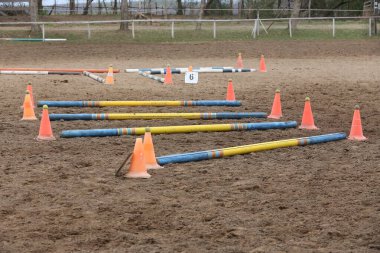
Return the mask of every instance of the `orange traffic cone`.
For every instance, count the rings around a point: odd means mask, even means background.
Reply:
[[[260,72],[267,72],[267,70],[265,62],[264,55],[261,55],[259,67]]]
[[[348,139],[353,140],[363,141],[367,139],[363,134],[362,126],[361,122],[360,109],[359,105],[356,105],[353,117],[352,124],[349,137],[348,138]]]
[[[53,135],[50,121],[49,116],[48,110],[48,106],[44,104],[43,109],[42,116],[40,125],[39,134],[37,138],[37,140],[54,140],[56,139]]]
[[[275,95],[275,96],[272,107],[271,114],[267,117],[269,118],[278,119],[282,117],[281,99],[280,98],[280,91],[281,90],[277,89]]]
[[[158,164],[156,158],[153,143],[151,132],[148,130],[147,130],[144,135],[144,140],[143,142],[144,148],[145,162],[147,169],[157,169],[164,168]]]
[[[316,130],[319,129],[315,126],[314,121],[313,114],[311,109],[310,98],[308,97],[306,97],[302,120],[301,126],[299,128],[301,129]]]
[[[31,100],[29,91],[26,91],[25,100],[24,98],[23,107],[23,118],[20,120],[37,120],[36,116],[35,115],[33,107],[31,103]]]
[[[29,91],[31,103],[33,107],[34,109],[35,107],[33,93],[32,86],[31,82],[28,82],[27,89]]]
[[[143,138],[137,138],[136,141],[133,153],[131,158],[131,162],[128,171],[125,176],[125,177],[130,178],[149,178],[152,176],[151,175],[147,173],[147,168],[145,163],[144,150],[142,139]]]
[[[244,68],[243,63],[242,56],[240,52],[238,55],[238,57],[236,63],[236,67],[237,69],[241,69]]]
[[[229,101],[234,101],[236,100],[235,96],[234,89],[232,81],[232,79],[229,79],[228,82],[227,93],[226,100]]]
[[[105,84],[114,84],[113,70],[113,66],[111,64],[108,69],[108,72],[105,80]]]
[[[164,84],[173,84],[172,75],[170,65],[167,65],[165,76],[164,80]]]

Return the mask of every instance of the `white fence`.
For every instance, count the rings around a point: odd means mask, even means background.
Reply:
[[[126,23],[130,24],[132,38],[135,39],[137,29],[136,24],[163,23],[170,27],[170,37],[174,40],[176,30],[183,28],[183,24],[212,24],[212,32],[210,35],[212,38],[217,39],[218,29],[218,23],[230,23],[238,26],[239,22],[251,24],[251,37],[254,39],[259,36],[261,31],[268,33],[266,28],[263,24],[263,22],[286,22],[287,24],[288,33],[289,37],[293,37],[294,28],[293,30],[292,27],[293,21],[324,21],[330,24],[327,28],[331,31],[331,36],[336,37],[336,21],[340,21],[344,20],[349,21],[355,21],[360,22],[366,26],[368,26],[368,37],[372,36],[377,30],[377,20],[380,20],[380,16],[374,16],[370,17],[323,17],[301,18],[287,18],[265,19],[231,19],[227,20],[191,19],[162,19],[140,20],[119,20],[97,21],[69,21],[47,22],[0,22],[0,30],[5,26],[30,26],[33,24],[40,25],[42,32],[42,39],[44,40],[46,36],[46,26],[51,25],[66,25],[71,27],[75,25],[87,26],[84,28],[80,29],[87,32],[87,38],[91,39],[93,29],[92,26],[101,25]],[[69,28],[65,30],[71,30]]]

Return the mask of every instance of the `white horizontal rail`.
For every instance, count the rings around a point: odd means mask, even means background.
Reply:
[[[75,24],[118,24],[124,22],[129,22],[144,23],[155,22],[170,23],[174,22],[178,23],[195,22],[206,22],[204,23],[211,22],[254,22],[256,19],[206,19],[198,20],[200,19],[149,19],[143,20],[137,19],[132,19],[128,20],[118,20],[96,21],[68,21],[46,22],[0,22],[0,25],[29,25],[33,24],[40,25],[49,25],[68,24],[66,25]],[[301,18],[281,18],[259,19],[262,21],[289,21],[289,19],[294,20],[334,20],[332,19],[339,20],[351,20],[356,19],[354,20],[363,19],[367,20],[370,18],[380,18],[380,14],[379,16],[363,17],[364,16],[356,17],[313,17],[307,18],[309,17]]]

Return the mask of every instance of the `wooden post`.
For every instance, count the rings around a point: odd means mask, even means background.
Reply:
[[[214,21],[213,24],[213,38],[216,39],[216,21]]]
[[[256,19],[254,23],[254,26],[252,32],[253,38],[256,39],[256,35],[257,29],[258,20]]]
[[[368,32],[368,36],[371,37],[372,35],[372,26],[371,21],[372,21],[370,16],[369,18]]]
[[[45,26],[46,25],[42,24],[42,35],[43,43],[45,40]]]
[[[87,26],[87,35],[88,39],[91,39],[91,34],[90,23],[88,23]]]
[[[132,23],[132,38],[135,39],[135,24],[133,20]]]
[[[171,25],[171,38],[174,39],[174,20]]]
[[[332,21],[332,34],[335,39],[335,18],[333,18]]]

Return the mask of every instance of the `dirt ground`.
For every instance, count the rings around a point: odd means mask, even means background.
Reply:
[[[183,84],[183,76],[174,76],[175,86],[165,86],[134,74],[118,73],[115,86],[102,85],[83,76],[22,76],[0,75],[1,88],[0,97],[1,117],[0,126],[0,252],[380,252],[380,130],[380,44],[378,39],[349,41],[291,41],[225,42],[185,44],[104,44],[0,43],[0,67],[38,67],[103,68],[112,63],[116,68],[161,67],[168,63],[174,66],[234,66],[237,51],[242,52],[246,67],[257,67],[259,54],[265,54],[269,73],[200,74],[200,83],[196,86]],[[131,180],[115,178],[114,171],[133,148],[135,137],[128,136],[118,137],[62,139],[58,136],[61,130],[76,129],[177,125],[231,122],[238,121],[159,120],[51,122],[57,140],[50,142],[35,142],[39,126],[37,121],[21,121],[21,106],[27,81],[31,80],[36,100],[167,100],[224,99],[228,78],[233,79],[237,99],[242,100],[244,106],[235,108],[81,108],[50,108],[50,113],[109,112],[152,112],[263,111],[269,114],[276,87],[281,89],[284,120],[301,120],[305,96],[310,96],[318,132],[295,129],[242,132],[154,135],[155,148],[158,156],[176,153],[226,147],[335,132],[349,132],[355,104],[360,104],[366,142],[342,141],[310,146],[286,148],[240,156],[192,163],[166,165],[162,170],[150,171],[152,177],[147,180]],[[237,122],[252,122],[265,121],[254,119]]]

